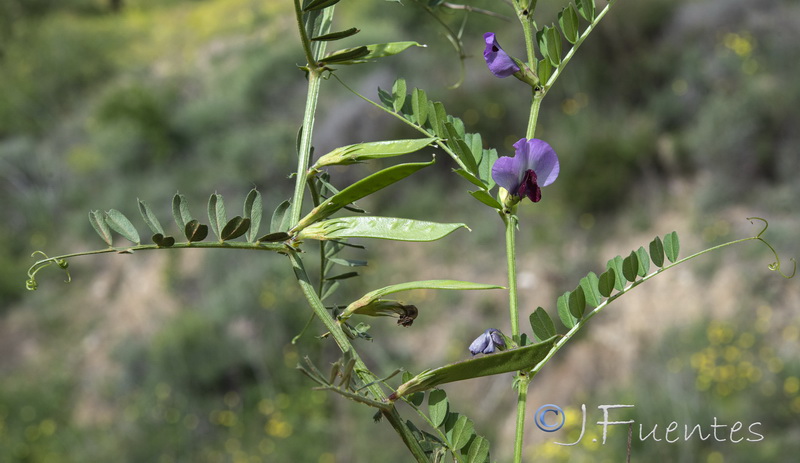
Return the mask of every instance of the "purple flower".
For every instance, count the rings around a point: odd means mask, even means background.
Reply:
[[[479,353],[489,354],[495,352],[496,348],[502,349],[505,348],[505,342],[503,337],[499,330],[491,328],[487,330],[470,344],[469,349],[472,355],[476,355]]]
[[[484,36],[486,46],[484,52],[484,57],[489,69],[496,77],[503,78],[508,77],[520,71],[519,67],[514,61],[500,46],[495,38],[495,34],[491,32],[486,32]]]
[[[560,168],[556,153],[549,144],[541,140],[535,139],[528,140],[523,138],[513,145],[515,149],[515,155],[511,157],[500,157],[492,167],[492,178],[500,186],[505,189],[518,200],[527,197],[534,202],[540,201],[541,197],[540,187],[548,186],[555,181],[558,176]]]

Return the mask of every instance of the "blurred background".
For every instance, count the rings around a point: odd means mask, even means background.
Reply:
[[[306,355],[323,368],[339,356],[318,322],[293,346],[310,313],[283,258],[257,253],[193,250],[87,257],[71,261],[72,284],[63,284],[64,272],[48,269],[39,274],[39,291],[25,292],[25,273],[36,249],[52,255],[104,247],[86,220],[88,210],[117,208],[139,224],[136,198],[149,202],[164,224],[170,222],[170,200],[177,190],[187,197],[196,216],[203,217],[208,195],[218,191],[235,211],[254,185],[264,196],[266,214],[292,194],[295,135],[302,118],[306,84],[296,66],[303,64],[290,1],[258,0],[0,0],[0,240],[0,447],[1,462],[335,462],[410,461],[388,424],[373,424],[372,410],[318,390],[294,366]],[[767,236],[792,270],[787,258],[800,255],[800,130],[800,3],[788,0],[655,0],[618,2],[545,99],[537,132],[559,152],[562,174],[537,206],[522,206],[518,257],[523,322],[538,305],[555,314],[555,299],[589,271],[602,272],[606,261],[676,229],[684,255],[759,231],[744,218],[757,215],[771,221]],[[612,412],[611,419],[635,419],[632,461],[709,462],[790,462],[800,451],[800,297],[797,279],[787,281],[766,268],[774,259],[766,247],[751,242],[700,258],[660,276],[609,306],[531,384],[525,461],[618,462],[625,460],[626,429],[616,427],[602,446],[599,404],[633,404],[635,408]],[[400,75],[438,101],[504,155],[525,132],[529,95],[521,82],[493,78],[482,61],[482,33],[493,30],[510,55],[525,56],[518,23],[471,14],[464,26],[465,70],[437,23],[414,2],[347,0],[337,6],[334,30],[361,27],[361,34],[328,48],[411,39],[428,45],[376,63],[339,70],[343,80],[373,99]],[[369,243],[367,251],[347,250],[347,257],[371,261],[331,302],[345,303],[373,288],[415,279],[446,278],[505,284],[503,226],[494,213],[465,194],[470,185],[451,173],[452,163],[440,154],[437,164],[361,203],[374,214],[468,224],[473,231],[459,231],[440,242],[423,244]],[[509,331],[503,293],[418,292],[401,295],[421,309],[414,326],[401,329],[390,319],[368,319],[374,342],[359,341],[367,363],[384,375],[401,366],[413,372],[466,358],[468,343],[489,326]],[[344,144],[415,135],[331,81],[324,82],[314,141],[318,154]],[[491,443],[493,461],[509,460],[514,426],[514,397],[510,375],[446,386],[452,409],[467,414]],[[547,435],[534,427],[532,411],[549,402],[568,410],[565,429]],[[714,420],[729,427],[741,421],[742,432],[724,440],[682,439],[683,425],[701,424],[707,435]],[[333,183],[342,186],[382,166],[373,164],[332,170]],[[553,443],[578,440],[581,404],[587,404],[587,428],[581,444],[567,448]],[[562,5],[540,1],[539,24],[550,24]],[[735,443],[755,421],[763,441]],[[465,12],[444,12],[443,21],[458,31]],[[665,429],[674,420],[682,437],[674,443],[663,442]],[[639,423],[645,436],[657,425],[660,441],[638,439]],[[501,1],[473,4],[512,13]]]

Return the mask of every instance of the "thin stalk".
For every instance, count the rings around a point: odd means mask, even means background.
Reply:
[[[342,352],[350,352],[355,360],[354,370],[361,380],[368,385],[368,389],[376,401],[387,402],[385,394],[377,381],[377,377],[370,372],[344,332],[340,328],[317,295],[300,258],[297,252],[292,249],[287,252],[299,284],[304,295],[317,316],[323,323]],[[418,463],[430,463],[424,451],[410,429],[405,424],[394,406],[380,410],[383,415],[399,435]]]
[[[514,463],[521,463],[522,459],[522,453],[524,437],[524,429],[526,409],[528,387],[530,383],[530,376],[525,376],[519,375],[517,385],[518,389],[517,412],[514,457]]]
[[[544,93],[537,89],[534,89],[532,93],[532,100],[529,118],[528,125],[526,132],[526,138],[530,140],[534,138],[536,128],[538,120],[538,116],[541,105],[544,95]]]
[[[516,270],[515,242],[516,226],[517,220],[513,213],[504,213],[503,218],[506,228],[505,233],[506,245],[508,283],[510,320],[512,337],[515,343],[519,343],[520,339],[519,319],[518,310],[517,283]]]
[[[309,164],[311,152],[311,141],[315,116],[319,94],[321,79],[321,69],[309,69],[308,74],[308,87],[306,103],[299,148],[296,175],[296,180],[293,198],[291,204],[289,219],[290,228],[299,221],[301,213],[304,193],[306,185]]]

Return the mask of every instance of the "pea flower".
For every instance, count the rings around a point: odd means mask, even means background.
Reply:
[[[505,342],[503,337],[499,330],[493,328],[488,329],[470,344],[469,350],[472,355],[476,355],[479,353],[489,354],[495,352],[495,349],[501,350],[505,348]]]
[[[495,34],[491,32],[486,32],[484,36],[486,46],[484,52],[484,57],[489,69],[496,77],[503,78],[511,76],[520,71],[520,67],[515,62],[500,46],[495,38]]]
[[[538,139],[523,139],[513,145],[515,149],[515,155],[511,157],[499,157],[492,168],[492,179],[501,187],[506,190],[509,196],[504,202],[509,206],[513,206],[526,196],[533,202],[541,201],[541,187],[547,186],[554,182],[558,176],[560,168],[558,158],[552,147],[547,143]]]

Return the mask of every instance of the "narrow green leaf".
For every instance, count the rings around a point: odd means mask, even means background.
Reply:
[[[536,66],[539,79],[543,83],[548,81],[552,75],[554,68],[548,58],[546,58],[539,61]]]
[[[662,241],[657,235],[649,245],[649,249],[651,258],[653,263],[659,268],[663,266],[664,262],[665,253],[664,248]]]
[[[478,190],[476,191],[469,191],[469,194],[479,201],[488,206],[494,208],[498,210],[502,210],[502,205],[492,196],[485,190]]]
[[[609,268],[608,270],[600,275],[598,282],[598,289],[601,295],[605,297],[609,297],[613,291],[616,283],[616,277],[615,272],[613,268]]]
[[[333,41],[352,36],[361,31],[354,27],[349,29],[335,32],[319,36],[314,37],[309,40],[313,41]]]
[[[618,291],[624,290],[625,280],[622,267],[623,261],[622,256],[617,256],[607,262],[607,268],[613,268],[615,272],[614,273],[616,278],[614,287]]]
[[[104,218],[109,227],[131,242],[139,244],[141,241],[138,232],[128,218],[120,212],[114,209],[111,209],[105,213]]]
[[[476,133],[467,133],[464,137],[464,141],[468,146],[470,151],[473,155],[475,164],[479,166],[482,160],[483,154],[483,143],[481,135]],[[480,169],[477,170],[475,175],[480,175]]]
[[[387,92],[380,88],[378,88],[378,95],[381,102],[384,106],[388,108],[393,109],[393,100],[391,94]]]
[[[392,88],[393,106],[395,112],[399,112],[404,106],[407,94],[407,85],[405,79],[399,78],[395,80]]]
[[[489,443],[483,436],[476,436],[473,440],[469,447],[467,455],[467,463],[483,463],[488,460],[490,448]]]
[[[447,114],[445,109],[443,103],[437,101],[433,103],[433,107],[436,115],[436,121],[438,122],[438,126],[434,128],[437,135],[442,138],[448,138],[448,133],[445,128],[445,124],[447,121]]]
[[[595,17],[595,0],[576,0],[577,7],[578,11],[583,18],[591,23]]]
[[[227,219],[223,199],[221,195],[215,193],[210,196],[208,203],[208,216],[211,229],[218,238],[222,241],[222,230],[227,223]]]
[[[574,316],[578,320],[582,318],[585,310],[586,305],[586,301],[584,292],[580,284],[576,289],[571,292],[570,293],[568,300],[570,314]]]
[[[403,41],[368,45],[364,46],[340,50],[332,53],[319,62],[326,64],[333,64],[346,65],[364,63],[371,60],[394,55],[400,53],[413,46],[422,47],[426,46],[413,41]]]
[[[184,228],[184,233],[186,237],[189,242],[198,242],[204,240],[208,235],[208,226],[199,223],[199,220],[194,219],[189,221]]]
[[[548,50],[547,57],[555,68],[561,63],[562,50],[561,37],[555,27],[545,27],[544,30],[547,37],[546,44]]]
[[[113,237],[101,211],[97,210],[89,212],[89,220],[92,227],[108,246],[112,246],[113,241]]]
[[[428,414],[434,427],[438,427],[443,425],[449,409],[449,402],[447,399],[445,390],[435,389],[428,394]]]
[[[563,294],[557,299],[557,311],[560,319],[563,325],[569,329],[573,327],[577,321],[575,317],[571,314],[570,310],[569,299],[571,293],[568,291]]]
[[[319,62],[323,64],[340,64],[345,65],[352,64],[365,57],[369,54],[369,48],[366,46],[358,46],[360,47],[349,48],[336,51],[328,55]]]
[[[240,216],[236,216],[226,223],[226,224],[221,231],[220,238],[223,241],[233,240],[245,234],[249,229],[251,221],[247,218],[243,218]]]
[[[275,233],[288,230],[288,224],[286,224],[287,212],[292,202],[286,200],[280,203],[273,213],[271,220],[270,227],[270,233]]]
[[[139,207],[139,210],[145,222],[150,230],[155,234],[164,234],[164,231],[158,219],[147,204],[143,201],[137,199]]]
[[[262,218],[263,208],[262,198],[260,193],[256,189],[252,189],[246,198],[243,211],[243,217],[250,220],[250,225],[248,229],[246,238],[248,242],[254,242],[257,238]]]
[[[292,236],[285,232],[276,232],[272,233],[269,233],[257,239],[258,242],[275,242],[288,240]]]
[[[479,170],[481,180],[486,183],[487,191],[493,188],[495,184],[491,174],[493,165],[494,165],[498,158],[498,153],[495,149],[484,150]]]
[[[382,170],[352,184],[338,193],[330,197],[317,206],[294,227],[293,231],[298,232],[313,223],[324,219],[351,203],[378,191],[407,177],[425,167],[432,165],[434,161],[419,163],[409,163],[397,165]]]
[[[183,195],[175,193],[177,194],[173,197],[172,206],[172,210],[174,219],[180,230],[184,230],[186,224],[192,220],[191,214],[188,209],[188,203]]]
[[[549,37],[547,33],[546,34],[547,27],[545,27],[537,31],[535,35],[539,51],[543,58],[543,61],[548,61],[548,56],[549,48],[547,42]],[[540,77],[541,81],[545,80]]]
[[[533,332],[537,340],[540,341],[551,338],[557,334],[555,326],[552,320],[544,308],[538,307],[529,317],[529,318]]]
[[[574,45],[579,37],[579,21],[577,12],[571,2],[567,7],[562,10],[558,15],[559,24],[567,41]]]
[[[329,277],[325,278],[326,281],[331,281],[348,279],[351,278],[356,277],[360,274],[357,272],[347,272],[345,273],[344,273]]]
[[[455,450],[459,450],[466,446],[474,434],[474,423],[462,414],[457,420],[449,434],[449,437],[451,448]]]
[[[634,282],[639,272],[639,265],[638,256],[636,252],[632,251],[629,256],[623,259],[622,268],[623,275],[626,280],[630,282]]]
[[[586,303],[593,307],[600,305],[602,296],[598,288],[599,280],[597,276],[594,272],[590,272],[587,276],[581,279],[580,284],[583,289],[586,300]]]
[[[474,378],[530,369],[536,366],[547,354],[551,349],[557,338],[553,337],[545,341],[527,346],[478,357],[425,371],[400,386],[395,393],[391,394],[390,400],[394,401],[405,395],[430,389],[442,384]]]
[[[670,262],[674,263],[678,258],[680,246],[679,239],[677,233],[674,231],[665,236],[663,241],[664,251],[666,255]]]
[[[349,259],[329,257],[328,261],[336,264],[350,267],[354,267],[367,266],[368,262],[364,260]]]
[[[639,267],[638,272],[638,276],[642,277],[646,276],[649,270],[650,266],[650,259],[647,252],[643,246],[639,246],[641,247],[636,251],[638,258]]]
[[[438,135],[438,136],[442,137],[443,133],[441,129],[441,124],[438,118],[435,102],[428,100],[427,123],[433,133]]]
[[[474,175],[462,169],[454,169],[453,171],[466,180],[483,190],[489,188],[484,183]]]
[[[318,222],[302,230],[298,235],[298,239],[337,240],[352,238],[367,238],[422,242],[433,241],[443,238],[459,228],[469,229],[464,223],[439,223],[400,218],[363,216],[356,216],[352,217],[344,217]]]
[[[334,5],[341,0],[311,0],[303,9],[305,12],[322,9]]]
[[[371,142],[355,144],[337,148],[319,158],[313,167],[318,168],[330,165],[349,165],[369,160],[397,156],[416,152],[433,143],[436,139],[434,136],[427,138],[392,140]]]
[[[475,159],[466,143],[460,138],[456,128],[452,123],[448,122],[444,124],[448,135],[447,145],[457,154],[459,159],[463,162],[469,172],[475,175],[478,173],[478,168]]]
[[[423,126],[427,119],[428,109],[428,99],[425,91],[417,88],[414,88],[412,92],[412,111],[416,121],[419,126]]]

